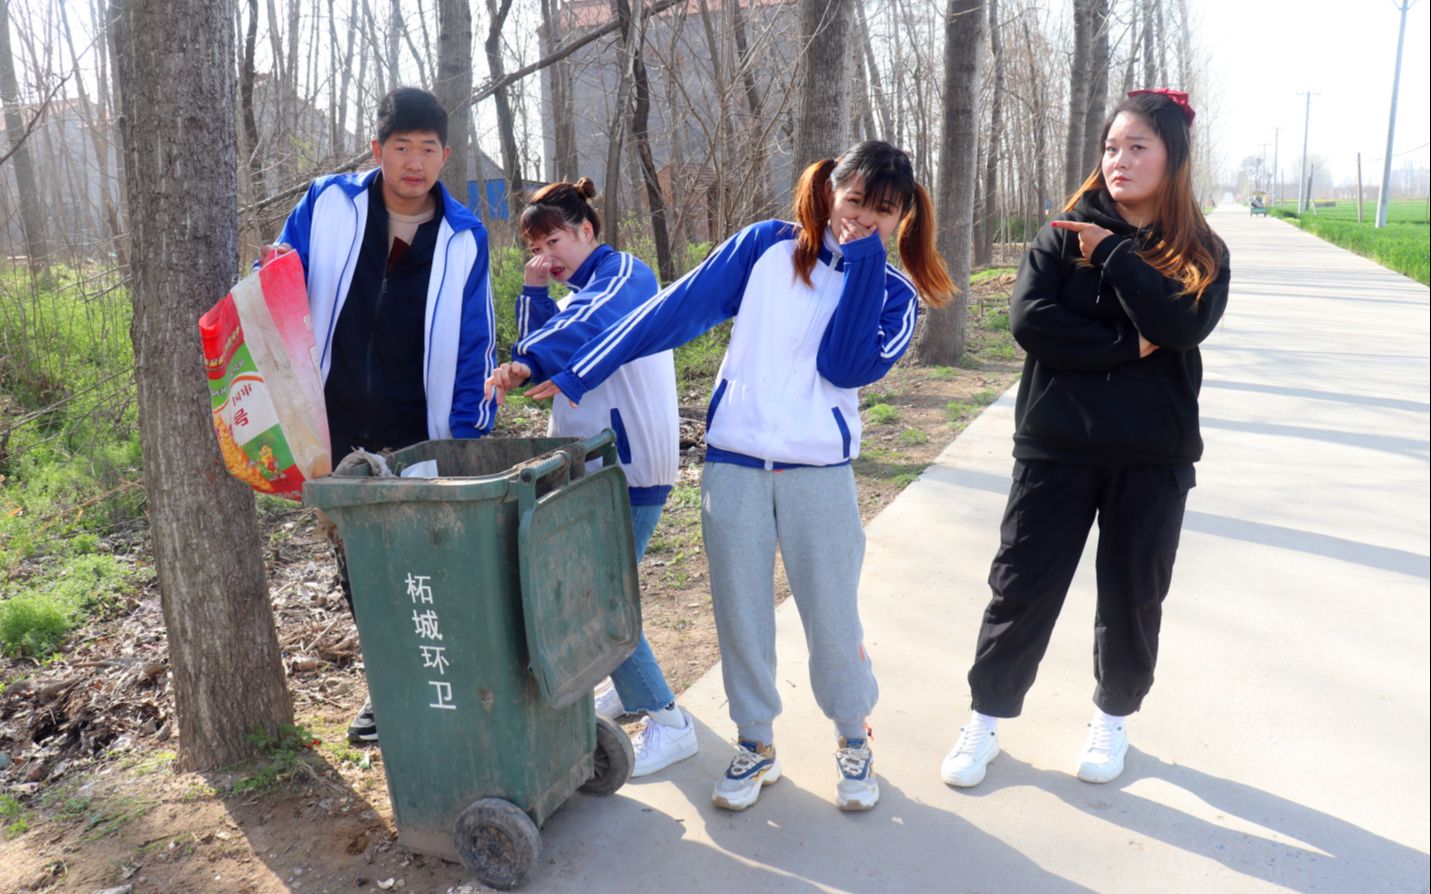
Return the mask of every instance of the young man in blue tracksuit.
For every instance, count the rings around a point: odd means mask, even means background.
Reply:
[[[708,412],[702,495],[702,518],[726,693],[739,738],[739,749],[713,791],[713,802],[722,809],[745,810],[781,775],[773,744],[773,722],[781,707],[775,676],[774,559],[778,543],[809,644],[811,684],[818,704],[837,727],[837,807],[867,811],[880,797],[865,722],[879,694],[858,617],[857,592],[864,540],[850,463],[859,453],[858,388],[881,378],[908,348],[917,315],[917,293],[938,304],[948,299],[953,288],[934,247],[934,216],[927,194],[915,181],[908,155],[884,142],[870,141],[806,169],[795,191],[796,223],[768,221],[749,226],[717,248],[703,264],[587,343],[549,383],[528,393],[535,397],[561,393],[580,403],[625,363],[677,346],[732,316],[735,322]],[[908,276],[887,264],[884,243],[898,231],[898,249]]]
[[[599,242],[600,220],[589,202],[596,190],[588,177],[575,183],[557,182],[535,192],[521,218],[520,231],[533,255],[525,269],[525,286],[515,308],[520,338],[513,350],[513,361],[497,370],[489,385],[498,396],[524,382],[544,382],[566,366],[576,349],[657,293],[656,275],[641,260]],[[679,426],[673,354],[667,350],[626,363],[590,393],[579,407],[560,400],[553,404],[549,435],[585,438],[609,428],[616,432],[619,458],[628,481],[636,556],[639,563],[677,476],[679,461]],[[635,652],[610,676],[621,709],[648,715],[635,743],[634,776],[646,776],[698,752],[693,722],[675,703],[675,698],[643,633]],[[548,284],[553,278],[573,290],[559,305],[548,295]]]
[[[381,100],[372,152],[378,167],[365,173],[337,174],[316,179],[286,221],[279,241],[295,250],[302,260],[322,375],[334,464],[354,449],[399,449],[427,439],[481,437],[492,429],[496,403],[483,395],[483,383],[495,366],[487,236],[480,220],[448,194],[437,178],[452,149],[446,143],[447,115],[432,93],[414,88],[397,88]],[[348,730],[350,741],[376,743],[376,724],[368,701]],[[351,595],[342,553],[338,551],[340,581],[351,608]]]

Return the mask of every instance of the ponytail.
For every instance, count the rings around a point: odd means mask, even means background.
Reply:
[[[923,186],[916,183],[914,187],[914,200],[911,208],[898,227],[896,241],[901,262],[915,284],[917,291],[931,307],[941,307],[948,303],[958,292],[948,273],[946,265],[936,246],[936,219],[931,200]]]
[[[812,285],[811,273],[818,259],[824,235],[830,223],[834,187],[856,176],[863,182],[865,200],[877,206],[885,202],[903,211],[896,239],[902,265],[914,283],[918,294],[932,307],[944,306],[957,292],[936,246],[936,216],[927,191],[916,182],[908,154],[885,142],[872,140],[856,144],[836,159],[823,159],[805,168],[794,190],[793,214],[799,226],[793,260],[796,275],[808,286]]]
[[[829,223],[831,209],[830,178],[836,164],[835,159],[824,159],[808,166],[797,182],[794,193],[794,214],[799,227],[793,259],[796,274],[808,286],[812,286],[811,273],[817,261],[824,232]]]

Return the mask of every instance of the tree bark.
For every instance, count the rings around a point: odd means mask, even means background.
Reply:
[[[943,133],[939,156],[939,181],[936,205],[940,211],[938,243],[959,293],[946,307],[930,310],[916,346],[916,361],[922,365],[952,366],[963,356],[967,334],[967,296],[969,285],[980,112],[982,44],[987,13],[981,0],[949,0],[945,22]]]
[[[181,16],[162,3],[123,2],[114,21],[133,253],[132,324],[143,464],[152,544],[167,632],[180,738],[179,767],[188,770],[224,766],[255,753],[254,731],[275,735],[293,719],[268,596],[252,492],[227,474],[211,426],[206,379],[196,348],[195,320],[234,283],[237,263],[235,64],[232,0],[193,0]]]
[[[634,12],[628,0],[613,0],[616,14],[627,26],[623,30],[623,40],[632,41],[634,45],[629,48],[632,62],[632,81],[634,93],[631,116],[631,132],[642,172],[657,256],[658,272],[662,283],[672,283],[677,276],[672,255],[667,220],[666,205],[660,187],[658,174],[651,151],[648,131],[650,108],[649,82],[644,62],[643,46],[645,37],[645,24],[642,16],[643,4],[638,0]]]
[[[1092,0],[1073,0],[1074,47],[1069,76],[1069,99],[1065,147],[1064,192],[1071,195],[1088,173],[1082,169],[1084,137],[1084,128],[1088,105],[1091,49],[1089,5]]]
[[[434,92],[442,106],[448,111],[448,141],[453,151],[444,169],[442,180],[449,193],[460,203],[466,204],[468,200],[468,182],[471,169],[472,141],[471,107],[465,101],[472,91],[472,20],[469,0],[438,0],[438,32],[437,75]],[[480,190],[482,178],[478,175],[477,179]]]
[[[1003,138],[1003,107],[1005,87],[1005,54],[1003,49],[998,0],[989,0],[988,10],[993,80],[988,138],[984,161],[983,214],[974,259],[975,267],[992,264],[995,231],[997,226],[997,176],[1000,159],[1000,145]]]
[[[794,141],[792,179],[796,179],[810,163],[842,153],[851,141],[852,54],[858,51],[852,40],[854,0],[800,0],[802,54],[799,63],[801,72]]]
[[[3,116],[10,149],[10,156],[15,168],[15,177],[22,228],[26,242],[26,250],[29,267],[34,272],[47,267],[49,252],[45,209],[38,189],[33,160],[26,142],[25,123],[11,45],[8,8],[10,3],[0,1],[0,99],[3,103]]]
[[[514,118],[507,88],[503,87],[494,90],[493,97],[496,111],[503,166],[507,181],[509,221],[514,224],[522,208],[522,175],[516,138]],[[487,0],[489,15],[489,29],[484,44],[485,53],[489,68],[489,76],[495,83],[502,80],[504,69],[501,41],[501,32],[512,6],[512,0]]]
[[[1155,13],[1156,0],[1143,0],[1142,8],[1143,81],[1140,88],[1155,88],[1160,76],[1157,63],[1156,48],[1158,36]]]
[[[1107,105],[1110,58],[1110,35],[1109,0],[1089,0],[1089,27],[1091,42],[1088,102],[1083,125],[1083,153],[1080,169],[1085,176],[1099,164],[1102,154],[1101,133]]]

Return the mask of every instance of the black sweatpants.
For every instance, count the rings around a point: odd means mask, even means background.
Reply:
[[[969,679],[975,711],[995,717],[1018,717],[1045,651],[1095,517],[1099,526],[1094,654],[1095,704],[1108,714],[1127,715],[1137,711],[1153,683],[1163,602],[1170,585],[1188,490],[1196,484],[1193,465],[1103,467],[1022,459],[1015,464],[1012,487],[1001,528],[1001,544],[988,577],[993,594],[983,618]]]

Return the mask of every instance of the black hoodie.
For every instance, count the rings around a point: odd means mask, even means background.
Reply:
[[[1230,279],[1227,248],[1215,235],[1214,256],[1219,258],[1218,275],[1199,297],[1182,294],[1182,284],[1163,276],[1135,253],[1154,236],[1148,229],[1136,229],[1120,217],[1105,190],[1086,195],[1073,210],[1058,219],[1092,222],[1112,232],[1094,251],[1090,264],[1079,263],[1078,234],[1045,225],[1038,233],[1022,263],[1010,303],[1011,332],[1027,354],[1016,402],[1015,458],[1109,466],[1195,463],[1204,447],[1199,432],[1197,400],[1203,375],[1198,345],[1212,332],[1225,310]],[[1159,348],[1149,356],[1139,359],[1139,333]]]

